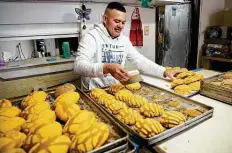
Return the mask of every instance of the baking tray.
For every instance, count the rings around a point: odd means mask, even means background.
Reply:
[[[79,105],[81,109],[85,109],[94,112],[95,115],[97,120],[105,123],[110,127],[110,134],[108,139],[104,145],[89,152],[87,153],[103,153],[107,151],[111,152],[109,153],[115,152],[126,152],[126,151],[128,147],[128,135],[110,118],[109,118],[105,115],[106,113],[97,107],[96,106],[82,91],[81,91],[78,87],[76,91],[80,94],[80,99],[78,105]],[[16,98],[10,99],[14,105],[16,105],[20,107],[20,104],[23,98],[24,97],[18,97],[20,98]],[[55,100],[53,99],[54,95],[54,89],[49,89],[51,90],[44,91],[50,95],[50,97],[49,98],[51,103]],[[57,119],[57,121],[63,125],[65,124],[61,121]]]
[[[230,104],[232,104],[232,88],[228,86],[224,85],[221,85],[222,80],[223,82],[223,77],[225,73],[223,73],[218,75],[202,80],[202,87],[200,91],[200,95],[201,94],[208,97],[224,102]]]
[[[203,113],[202,114],[196,117],[188,117],[186,122],[173,128],[167,130],[159,134],[149,138],[144,138],[140,136],[137,132],[132,129],[132,126],[129,126],[125,124],[118,119],[105,108],[97,103],[98,102],[94,102],[98,107],[106,112],[108,116],[113,118],[115,122],[116,123],[125,131],[129,134],[131,140],[135,142],[140,145],[151,145],[156,143],[169,137],[193,126],[213,116],[213,107],[209,106],[187,98],[166,90],[150,84],[144,82],[140,82],[142,86],[142,88],[138,90],[133,92],[134,93],[139,94],[146,97],[147,98],[149,102],[157,102],[157,103],[162,105],[166,111],[173,110],[183,112],[186,108],[191,109],[196,109]],[[178,107],[171,107],[166,104],[171,100],[173,100],[181,102],[181,105]],[[158,99],[154,100],[152,97],[155,95],[159,95],[163,97],[163,99],[157,100]],[[90,92],[86,92],[86,94],[90,99],[89,93]],[[107,90],[107,88],[104,89]],[[93,98],[92,101],[94,101]]]

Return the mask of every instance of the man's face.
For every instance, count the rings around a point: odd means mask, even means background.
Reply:
[[[119,36],[121,32],[124,28],[126,20],[126,14],[127,13],[123,12],[113,9],[114,10],[108,10],[108,11],[104,16],[103,21],[105,25],[106,28],[110,34],[112,38],[115,38]]]

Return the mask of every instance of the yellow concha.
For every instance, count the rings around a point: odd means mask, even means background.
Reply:
[[[8,107],[12,107],[12,105],[11,101],[10,101],[6,99],[1,99],[0,102],[0,108]]]
[[[53,123],[42,124],[36,127],[33,132],[28,135],[26,140],[23,146],[24,149],[28,151],[31,147],[40,142],[45,138],[51,138],[53,137],[62,135],[62,125],[61,127],[60,123],[56,122],[51,122]]]
[[[87,152],[95,149],[100,147],[105,143],[109,136],[110,131],[108,126],[105,124],[100,122],[96,122],[93,127],[84,133],[80,134],[81,135],[76,135],[73,137],[72,142],[70,146],[70,151],[73,152]]]
[[[1,137],[0,140],[0,152],[2,150],[14,148],[16,147],[16,143],[13,139],[6,137]]]
[[[150,137],[158,134],[164,131],[165,130],[163,126],[157,121],[156,120],[147,118],[148,119],[142,119],[136,122],[135,129],[142,137]]]
[[[40,142],[35,145],[30,149],[29,153],[67,153],[69,148],[69,146],[71,142],[69,138],[70,137],[68,137],[64,135],[59,135],[61,136],[57,136],[50,138],[45,138],[40,141]]]
[[[24,150],[21,148],[8,148],[0,151],[2,152],[0,153],[26,153],[25,150]]]
[[[90,94],[91,98],[95,99],[96,100],[103,95],[106,94],[106,91],[102,89],[96,88],[95,88],[91,90]]]
[[[30,105],[38,102],[42,102],[46,100],[47,96],[47,94],[43,91],[35,91],[29,95],[25,98],[24,99],[21,104],[22,108],[25,108]]]
[[[138,112],[130,108],[128,109],[122,109],[118,115],[117,114],[117,118],[123,122],[128,125],[134,125],[136,123],[136,119],[138,119],[137,113]]]
[[[148,100],[144,97],[140,95],[133,95],[135,96],[131,96],[129,100],[128,99],[127,104],[131,107],[140,107],[144,105],[146,103],[148,103]]]
[[[201,81],[196,81],[198,82],[194,82],[189,84],[188,85],[192,91],[199,91],[201,87]]]
[[[88,110],[83,110],[81,111],[80,112],[80,113],[74,116],[67,121],[63,129],[63,133],[70,136],[73,135],[77,135],[87,130],[93,126],[96,122],[96,118],[93,112],[87,111]]]
[[[6,107],[0,108],[0,116],[11,117],[16,117],[20,115],[21,111],[18,107],[13,106],[11,107]]]
[[[14,117],[10,118],[6,118],[6,120],[3,120],[1,123],[0,129],[0,133],[6,133],[13,130],[18,131],[20,131],[22,126],[25,122],[25,120],[23,118],[19,117]]]
[[[121,113],[119,112],[123,109],[128,109],[127,105],[124,103],[120,101],[114,100],[113,99],[108,107],[107,107],[109,111],[113,114],[116,114]]]
[[[124,90],[120,90],[115,94],[115,98],[118,100],[126,102],[130,100],[129,99],[133,96],[133,93],[130,91],[126,89],[122,89]]]
[[[148,117],[156,117],[162,115],[163,111],[164,111],[163,106],[155,103],[145,103],[140,109],[140,113],[145,116]]]
[[[55,112],[49,109],[45,109],[45,110],[37,114],[32,114],[34,113],[28,114],[27,119],[27,121],[31,121],[36,120],[42,118],[43,118],[47,120],[51,120],[55,121],[56,120],[56,116]]]
[[[126,85],[126,88],[130,90],[137,90],[141,88],[141,84],[139,82],[135,82],[137,83],[134,83]]]
[[[72,117],[77,114],[80,113],[80,107],[76,104],[69,104],[63,103],[59,103],[56,105],[55,112],[56,114],[59,119],[65,122]]]
[[[171,128],[184,123],[186,121],[186,117],[181,113],[176,111],[168,111],[164,113],[163,114],[160,118],[160,122],[163,126],[167,128]]]
[[[174,92],[177,93],[181,95],[186,95],[190,94],[192,90],[191,89],[188,85],[180,85],[178,87],[177,85],[174,89]]]
[[[28,120],[24,123],[22,127],[22,131],[27,134],[32,133],[33,133],[38,126],[54,122],[54,121],[53,119],[43,118],[37,118],[39,119],[32,120]]]
[[[22,111],[21,116],[26,119],[27,119],[28,115],[31,114],[38,114],[46,110],[46,109],[50,109],[50,104],[48,102],[44,101],[45,102],[39,102],[32,104],[28,106]]]
[[[15,147],[21,147],[24,143],[26,139],[26,135],[25,134],[18,131],[11,131],[9,132],[8,132],[2,136],[5,137],[12,139],[14,142]]]
[[[56,99],[53,104],[55,107],[57,103],[61,103],[72,104],[78,103],[78,102],[80,98],[80,97],[79,93],[73,91],[69,91],[65,93],[56,98]]]
[[[125,87],[121,84],[112,84],[109,89],[109,92],[112,94],[114,94],[120,90],[124,88]]]

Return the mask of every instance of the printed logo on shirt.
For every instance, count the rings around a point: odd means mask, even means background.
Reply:
[[[116,63],[121,64],[123,59],[123,52],[124,54],[123,50],[124,46],[115,45],[111,44],[102,44],[102,63]]]

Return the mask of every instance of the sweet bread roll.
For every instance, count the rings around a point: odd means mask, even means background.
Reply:
[[[21,104],[21,106],[23,109],[32,104],[39,102],[44,102],[46,100],[47,96],[47,94],[43,91],[34,91],[34,92],[28,95],[28,96],[24,98]]]
[[[71,104],[73,105],[69,104],[63,103],[59,103],[56,105],[55,112],[56,114],[59,119],[65,122],[72,117],[77,114],[80,113],[80,107],[76,104]]]
[[[69,91],[64,93],[63,94],[56,98],[53,104],[55,106],[58,104],[56,103],[60,103],[73,104],[78,103],[78,102],[80,98],[80,97],[79,93],[73,91]]]
[[[108,126],[105,124],[101,122],[96,122],[92,128],[85,132],[74,136],[71,143],[70,148],[70,152],[88,152],[95,149],[100,147],[105,143],[109,136],[110,131]]]
[[[55,96],[56,98],[63,94],[64,93],[65,93],[69,91],[76,91],[76,87],[72,84],[71,83],[67,83],[65,84],[60,86],[56,88],[55,92]]]
[[[0,151],[2,152],[0,153],[26,153],[25,150],[24,150],[21,148],[8,148]]]
[[[131,91],[124,89],[119,91],[115,94],[115,98],[118,100],[126,102],[130,100],[129,99],[133,96],[133,93]]]
[[[130,100],[129,98],[127,102],[126,100],[127,105],[131,107],[135,107],[138,108],[142,106],[146,103],[148,103],[148,101],[145,97],[138,95],[134,95],[130,97]]]
[[[101,97],[102,94],[106,94],[106,91],[102,89],[97,88],[93,88],[95,89],[92,89],[90,93],[90,97],[96,100],[100,97]]]
[[[199,91],[201,87],[201,82],[200,81],[196,81],[198,82],[194,82],[189,84],[188,85],[192,91]]]
[[[93,112],[92,112],[85,110],[81,110],[80,113],[74,116],[67,121],[63,129],[63,133],[66,135],[70,136],[77,135],[84,132],[85,131],[91,128],[96,122],[96,118]]]
[[[189,84],[203,79],[205,77],[201,74],[196,73],[195,75],[187,77],[184,79],[185,83],[185,84]]]
[[[186,71],[186,72],[179,73],[176,77],[178,79],[182,79],[187,77],[190,76],[194,75],[194,72],[190,71]]]
[[[130,84],[129,84],[125,86],[127,89],[132,90],[137,90],[141,88],[141,84],[138,82]]]
[[[162,115],[163,111],[164,111],[163,106],[155,103],[145,103],[140,109],[140,113],[146,117],[153,117]]]
[[[128,109],[127,105],[124,103],[120,101],[114,100],[112,100],[108,107],[108,109],[111,113],[115,115],[121,113],[119,112],[123,110],[121,109]]]
[[[171,82],[171,88],[173,88],[179,85],[181,85],[185,83],[186,82],[182,79],[177,79]]]
[[[186,95],[190,94],[192,90],[191,89],[188,85],[180,85],[174,88],[174,92],[179,94],[182,95]]]
[[[51,120],[55,121],[56,120],[56,116],[55,112],[49,109],[45,109],[45,110],[36,114],[32,113],[28,114],[27,119],[27,121],[32,121],[42,118],[46,120]]]
[[[21,111],[18,107],[13,106],[11,107],[6,107],[0,108],[0,116],[11,117],[16,117],[20,115]]]
[[[60,136],[56,136],[51,138],[45,138],[40,141],[30,149],[29,153],[38,153],[42,152],[47,153],[67,153],[69,148],[69,146],[71,142],[69,138],[70,137],[68,137],[64,135],[58,135]]]
[[[8,132],[1,136],[1,137],[5,137],[9,138],[13,140],[12,142],[14,147],[19,148],[17,147],[21,147],[24,143],[26,139],[26,135],[25,134],[18,131],[11,131],[9,132]],[[7,144],[10,145],[11,147],[11,144]]]
[[[125,87],[121,84],[112,84],[109,89],[109,92],[112,94],[114,94],[120,90],[124,88]]]
[[[28,106],[22,111],[21,116],[22,117],[26,119],[27,119],[28,115],[31,114],[38,114],[48,109],[50,109],[50,104],[48,102],[44,101],[45,102],[39,102],[32,104]]]
[[[198,116],[202,114],[200,111],[193,109],[186,109],[184,112],[185,115],[189,116],[194,117]]]
[[[123,122],[128,125],[133,125],[137,122],[136,121],[142,118],[138,112],[137,111],[130,108],[128,109],[122,109],[118,115],[117,114],[117,118]]]
[[[151,137],[160,133],[164,131],[165,129],[159,122],[153,119],[146,118],[146,119],[139,120],[138,123],[137,121],[134,128],[139,134],[140,135],[145,138],[150,137]]]
[[[1,120],[0,131],[1,136],[2,134],[6,134],[8,132],[13,130],[16,131],[20,131],[22,126],[25,122],[25,120],[23,118],[19,117],[14,117],[10,118],[6,118],[5,120]]]
[[[115,99],[116,98],[112,95],[108,94],[103,94],[102,96],[98,98],[97,102],[102,105],[106,107],[108,107],[112,101],[113,102]]]
[[[12,107],[12,105],[11,101],[10,101],[6,99],[1,99],[0,102],[0,108],[8,107]]]
[[[184,123],[186,121],[186,117],[181,113],[176,111],[166,111],[168,112],[164,112],[160,119],[160,122],[163,126],[167,128],[171,128]]]

